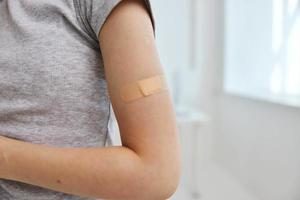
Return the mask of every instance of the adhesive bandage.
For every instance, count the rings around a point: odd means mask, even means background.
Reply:
[[[167,84],[165,79],[163,75],[155,75],[157,76],[152,76],[148,78],[142,79],[130,84],[128,84],[122,87],[120,91],[120,95],[123,101],[128,102],[129,102],[160,92],[160,91],[167,90]]]

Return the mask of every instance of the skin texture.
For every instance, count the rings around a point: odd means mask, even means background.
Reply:
[[[156,48],[154,36],[150,18],[141,0],[123,0],[114,10],[108,18],[99,35],[99,41],[104,61],[106,78],[108,83],[109,93],[120,130],[122,146],[101,148],[84,148],[56,147],[43,144],[34,144],[0,136],[0,149],[1,155],[0,178],[15,180],[63,192],[82,196],[109,199],[136,200],[161,200],[169,198],[176,190],[180,176],[180,149],[177,126],[172,102],[168,90],[145,97],[129,103],[122,101],[119,93],[121,86],[151,76],[164,73]]]

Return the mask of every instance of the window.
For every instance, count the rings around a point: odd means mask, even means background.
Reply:
[[[224,88],[226,92],[260,99],[273,101],[295,106],[300,106],[300,0],[243,0],[239,1],[231,0],[225,0],[225,61]]]

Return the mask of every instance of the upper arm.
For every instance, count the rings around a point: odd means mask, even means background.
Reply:
[[[126,84],[135,82],[148,77],[164,73],[156,47],[151,20],[141,0],[124,0],[113,11],[104,25],[99,35],[100,44],[102,55],[104,60],[105,74],[108,85],[109,94],[119,127],[123,146],[128,147],[133,150],[143,158],[150,163],[160,164],[160,167],[166,166],[174,176],[178,171],[179,151],[178,133],[172,101],[168,89],[131,102],[124,102],[120,96],[120,88]],[[174,164],[174,168],[169,166]]]

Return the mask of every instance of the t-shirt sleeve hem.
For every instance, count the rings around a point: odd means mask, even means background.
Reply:
[[[98,38],[101,31],[103,27],[103,26],[107,20],[109,16],[117,5],[120,3],[121,3],[122,0],[111,0],[109,4],[105,3],[106,4],[102,6],[104,6],[102,10],[103,10],[102,17],[99,19],[98,20],[95,25],[94,31],[97,37]]]
[[[105,23],[109,16],[117,5],[120,3],[121,3],[122,0],[110,0],[112,1],[108,4],[105,4],[106,7],[104,7],[104,13],[101,15],[104,16],[100,19],[98,21],[95,25],[94,31],[98,39],[99,37],[99,35]],[[147,10],[149,14],[152,24],[154,34],[155,36],[155,22],[153,13],[151,5],[149,0],[144,0],[146,5]]]

